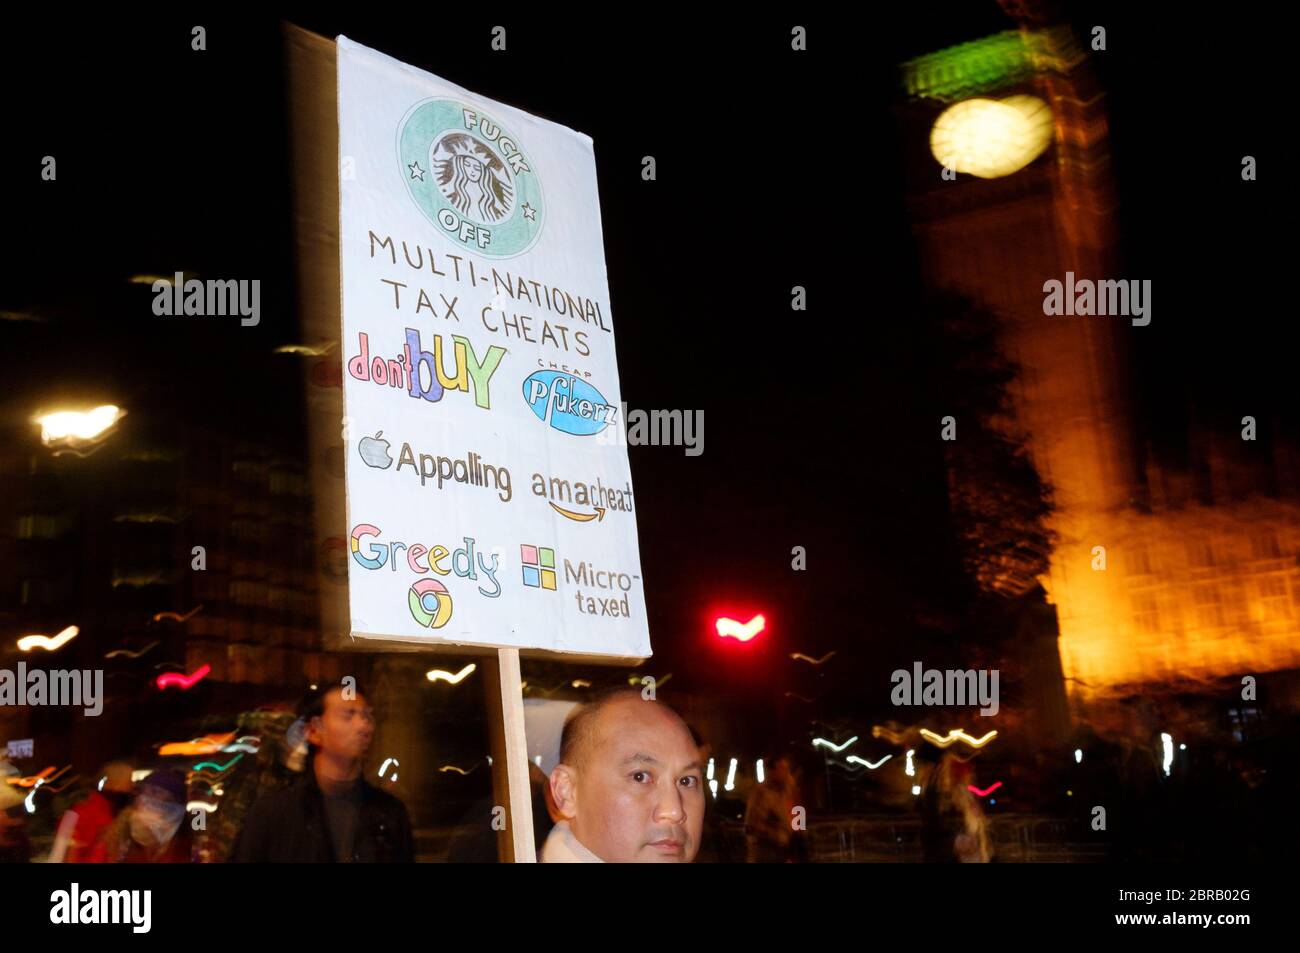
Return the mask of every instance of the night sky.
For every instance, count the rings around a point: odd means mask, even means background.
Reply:
[[[715,611],[768,613],[773,639],[731,670],[733,692],[779,652],[841,650],[846,679],[869,675],[885,647],[904,639],[914,600],[949,581],[952,553],[938,425],[920,388],[930,344],[904,202],[898,64],[911,57],[1012,27],[995,3],[928,6],[905,21],[845,24],[809,19],[810,53],[791,55],[787,21],[745,13],[740,23],[637,11],[592,22],[573,15],[541,22],[445,16],[438,6],[285,19],[326,36],[343,34],[475,91],[585,132],[594,138],[623,398],[630,407],[705,410],[704,455],[687,458],[679,447],[631,448],[645,586],[655,653],[690,686],[717,675],[707,629]],[[0,308],[44,319],[1,322],[4,426],[19,426],[39,402],[101,394],[130,408],[305,448],[300,364],[272,348],[300,340],[295,320],[280,18],[158,17],[83,22],[48,13],[9,24],[0,40],[0,72],[9,91],[2,168],[5,253]],[[1136,338],[1136,402],[1145,436],[1176,454],[1190,414],[1218,423],[1249,413],[1295,431],[1287,262],[1290,222],[1281,198],[1292,169],[1276,138],[1290,122],[1277,103],[1285,54],[1223,11],[1213,24],[1135,18],[1129,4],[1091,4],[1072,19],[1085,38],[1092,21],[1108,26],[1108,50],[1092,58],[1108,96],[1124,277],[1153,279],[1153,324]],[[149,287],[126,283],[129,275],[180,271],[263,280],[262,323],[154,317]],[[1258,157],[1260,182],[1240,182],[1243,154]],[[808,312],[791,315],[791,286],[808,288]],[[489,50],[494,23],[508,27],[508,53]],[[57,156],[58,182],[40,181],[41,156]],[[658,181],[641,181],[641,156],[656,156]],[[207,51],[189,49],[193,24],[207,27]],[[807,547],[807,571],[791,571],[791,547]]]

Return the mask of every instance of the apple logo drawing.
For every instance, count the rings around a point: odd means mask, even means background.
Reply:
[[[368,466],[381,469],[385,469],[392,465],[393,460],[389,452],[390,442],[382,439],[382,429],[372,437],[364,437],[358,443],[359,454]]]

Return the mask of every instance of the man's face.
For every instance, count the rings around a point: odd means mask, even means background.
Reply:
[[[594,737],[579,765],[557,767],[552,787],[560,812],[569,819],[575,838],[606,862],[692,862],[699,849],[705,803],[699,751],[681,720],[655,702],[633,699],[617,701],[603,708],[596,721]]]
[[[330,692],[325,698],[323,715],[312,718],[310,740],[326,754],[339,759],[362,759],[369,752],[374,732],[373,710],[359,693],[350,699],[344,699],[342,688]]]

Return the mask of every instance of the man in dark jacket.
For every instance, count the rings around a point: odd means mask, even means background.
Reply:
[[[362,777],[363,759],[369,750],[374,732],[373,712],[360,691],[348,681],[327,686],[312,698],[303,714],[308,726],[309,764],[298,783],[257,800],[250,809],[230,857],[231,862],[348,862],[371,863],[413,862],[414,844],[407,811],[399,799],[366,783]]]

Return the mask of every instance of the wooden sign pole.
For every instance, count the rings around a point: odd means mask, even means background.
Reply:
[[[527,754],[519,650],[515,648],[501,648],[484,663],[484,682],[488,714],[494,799],[494,805],[505,808],[506,830],[498,832],[498,855],[501,862],[536,863],[531,789]]]
[[[289,79],[289,117],[293,179],[300,324],[308,344],[334,343],[330,357],[340,361],[341,313],[339,270],[339,177],[336,43],[287,23],[284,32]],[[505,809],[506,830],[498,838],[500,859],[509,862],[536,862],[519,656],[517,648],[501,648],[484,660],[495,803]],[[325,388],[333,402],[313,415],[311,441],[313,461],[337,442],[342,413],[341,391]],[[331,483],[317,467],[312,482],[317,494],[318,521],[335,532],[346,527],[346,504],[341,498],[325,498]],[[345,587],[337,587],[336,598],[324,610],[325,632],[349,632]]]

